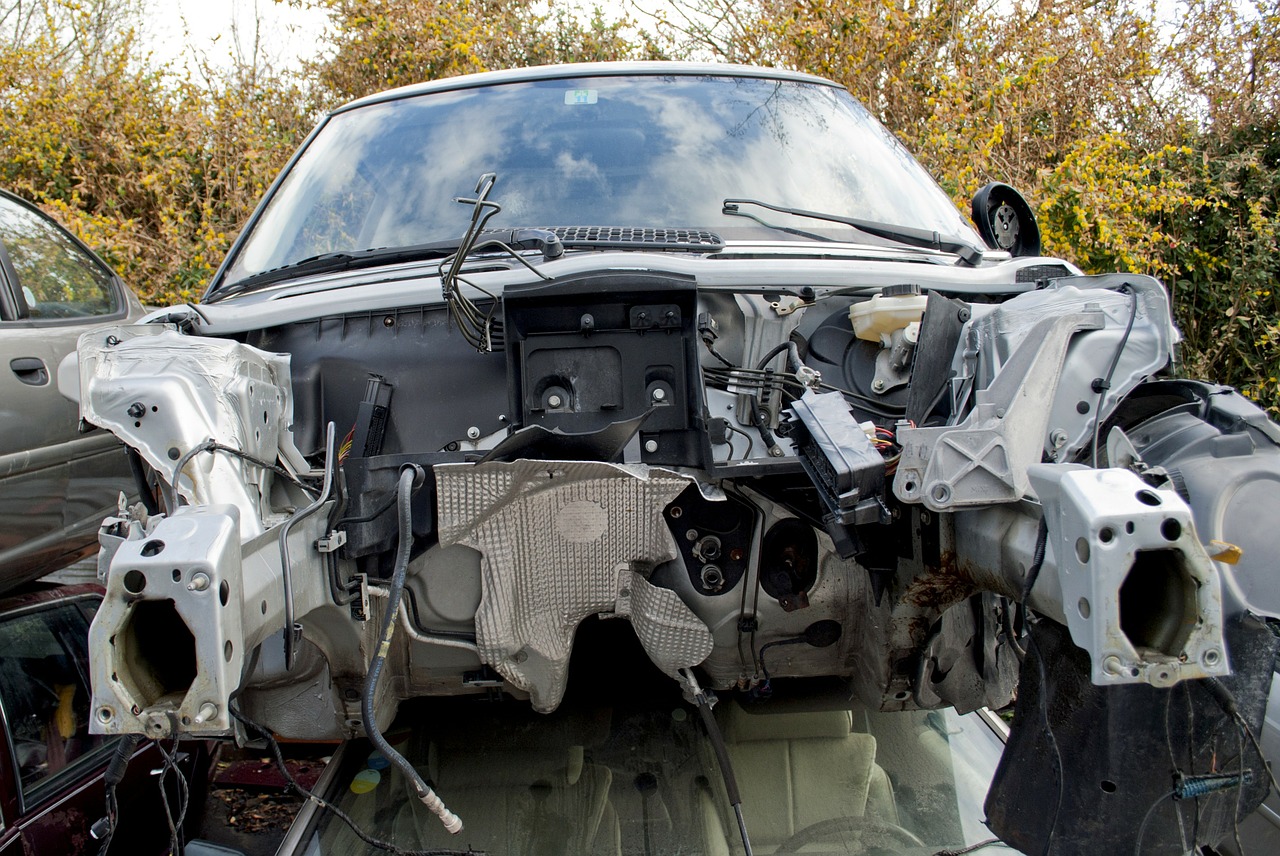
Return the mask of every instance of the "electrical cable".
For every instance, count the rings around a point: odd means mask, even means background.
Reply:
[[[425,482],[426,472],[417,464],[407,464],[401,469],[397,495],[399,526],[399,540],[380,640],[369,668],[362,696],[361,708],[366,734],[373,745],[388,760],[399,768],[414,789],[419,800],[440,819],[446,829],[454,835],[463,829],[462,821],[448,809],[436,794],[423,780],[413,765],[388,743],[377,727],[374,709],[375,696],[378,682],[395,629],[413,542],[411,496]]]
[[[335,439],[335,424],[330,420],[326,431],[324,480],[321,491],[311,504],[293,513],[279,528],[278,545],[280,554],[284,601],[284,662],[286,671],[291,670],[296,656],[296,645],[302,628],[294,622],[295,613],[292,582],[292,557],[288,547],[288,537],[294,526],[317,511],[328,500],[333,485],[337,463]]]
[[[944,849],[936,852],[931,856],[966,856],[966,855],[988,847],[1004,844],[999,838],[991,838],[957,849]]]
[[[1034,647],[1040,682],[1038,704],[1044,732],[1052,749],[1057,783],[1057,797],[1050,827],[1042,852],[1044,856],[1049,856],[1061,811],[1065,787],[1065,776],[1061,752],[1049,721],[1047,672],[1044,663],[1044,658],[1033,633],[1029,631],[1027,635],[1029,653]]]
[[[106,830],[100,835],[101,841],[98,851],[98,856],[106,856],[118,824],[119,810],[116,790],[124,775],[141,738],[140,734],[127,734],[120,739],[104,774],[104,799],[106,806]]]
[[[1139,827],[1138,834],[1134,847],[1134,856],[1140,856],[1141,845],[1151,818],[1156,809],[1166,800],[1175,796],[1175,791],[1170,791],[1157,799],[1150,807],[1147,811]]]
[[[741,435],[746,441],[747,445],[746,450],[743,456],[743,460],[750,459],[753,448],[753,441],[750,435],[746,432],[730,424],[731,425],[727,425],[727,429],[732,432]]]
[[[181,832],[189,806],[189,786],[181,770],[177,765],[176,755],[178,746],[178,740],[175,736],[171,750],[166,750],[160,740],[156,740],[154,744],[164,760],[158,776],[158,785],[170,833],[171,856],[180,856],[182,848]],[[180,807],[177,817],[174,817],[170,808],[166,786],[166,780],[170,771],[175,775],[177,793]]]
[[[697,707],[717,759],[725,786],[728,799],[735,815],[746,856],[754,856],[743,814],[741,798],[729,755],[721,732],[713,714],[710,698],[702,689],[689,669],[681,669],[680,673],[684,678],[685,684]]]
[[[167,484],[161,481],[161,487],[168,513],[172,514],[179,506],[178,482],[187,463],[198,454],[202,452],[223,452],[245,460],[259,467],[272,471],[309,494],[314,494],[316,489],[305,484],[282,467],[235,448],[227,446],[210,438],[193,447],[181,456],[174,465],[171,479]]]
[[[1130,313],[1124,332],[1114,353],[1109,367],[1104,378],[1095,379],[1092,386],[1093,390],[1099,394],[1093,420],[1092,464],[1093,468],[1098,468],[1100,433],[1102,418],[1102,407],[1106,394],[1109,389],[1121,355],[1127,343],[1134,325],[1138,309],[1137,291],[1126,285],[1120,288],[1130,294]]]
[[[1034,586],[1043,566],[1047,549],[1048,529],[1047,520],[1042,516],[1039,522],[1037,538],[1031,564],[1027,571],[1022,592],[1022,603],[1027,605]]]
[[[409,850],[373,837],[364,831],[352,818],[339,808],[301,785],[294,777],[286,765],[278,741],[265,727],[248,718],[235,705],[229,705],[228,709],[232,717],[246,727],[261,735],[269,745],[275,765],[293,791],[299,796],[314,803],[322,810],[332,814],[345,824],[363,842],[371,847],[401,856],[485,856],[484,851],[444,849],[420,850]]]

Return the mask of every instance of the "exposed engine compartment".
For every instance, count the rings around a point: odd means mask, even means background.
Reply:
[[[1106,718],[1149,729],[1161,694],[1184,681],[1221,681],[1255,729],[1262,714],[1275,640],[1257,616],[1280,615],[1250,563],[1274,554],[1275,536],[1248,521],[1280,506],[1280,429],[1231,389],[1165,378],[1177,340],[1163,286],[1146,276],[1073,277],[1060,263],[1038,285],[1021,277],[1002,294],[929,284],[770,287],[706,284],[685,265],[600,261],[549,280],[517,281],[505,272],[488,273],[502,299],[475,304],[502,317],[489,352],[460,339],[443,302],[356,295],[347,311],[259,302],[260,319],[211,306],[81,341],[83,417],[120,435],[170,487],[165,509],[124,509],[104,525],[100,560],[109,595],[93,625],[95,728],[110,733],[233,735],[230,701],[282,736],[321,740],[360,733],[368,660],[381,643],[387,666],[371,709],[385,727],[403,698],[505,691],[548,713],[560,703],[577,625],[591,615],[628,619],[651,660],[674,679],[695,666],[705,687],[766,698],[776,677],[841,676],[859,702],[879,711],[1002,708],[1019,699],[1011,748],[1040,758],[1038,701],[1047,681],[1093,688],[1091,712],[1053,710],[1061,739]],[[1075,759],[1061,775],[1114,781],[1107,764],[1140,765],[1165,744],[1153,738],[1132,751]],[[994,829],[1015,846],[1033,848],[1045,829],[989,807]],[[1166,786],[1136,778],[1133,790],[1101,810],[1117,824]],[[394,638],[379,635],[401,548],[406,562]],[[1004,771],[1002,806],[1031,798]],[[1260,776],[1243,793],[1252,806],[1266,793]],[[416,485],[410,501],[396,501],[405,478]],[[1216,728],[1233,735],[1236,721],[1222,715]],[[1168,832],[1146,832],[1149,849]]]

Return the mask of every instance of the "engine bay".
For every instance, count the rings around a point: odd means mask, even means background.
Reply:
[[[1164,287],[1148,276],[1076,276],[1063,264],[1018,264],[1002,290],[953,288],[929,280],[786,286],[735,284],[696,271],[732,262],[599,254],[550,279],[479,269],[467,305],[485,319],[483,348],[461,333],[447,283],[416,303],[408,284],[354,286],[347,307],[285,295],[237,312],[217,304],[81,341],[83,417],[120,435],[154,472],[165,503],[124,508],[103,526],[101,564],[109,595],[93,625],[95,729],[107,733],[246,735],[231,709],[287,738],[334,739],[389,725],[402,699],[503,693],[550,714],[565,694],[577,626],[596,617],[629,621],[650,661],[695,697],[714,692],[767,703],[778,679],[839,677],[856,703],[876,712],[1013,708],[1013,732],[987,806],[993,829],[1012,845],[1033,851],[1056,827],[1026,820],[1046,795],[1042,770],[1056,768],[1059,794],[1100,780],[1125,783],[1118,798],[1059,809],[1118,825],[1168,788],[1147,774],[1165,750],[1162,697],[1187,682],[1221,688],[1187,696],[1201,717],[1175,738],[1203,748],[1261,720],[1276,641],[1262,618],[1280,614],[1248,563],[1263,561],[1275,537],[1251,522],[1278,503],[1280,429],[1231,389],[1169,377],[1177,340]],[[1066,744],[1106,722],[1123,723],[1128,743],[1065,759],[1041,734]],[[1240,804],[1256,805],[1266,793],[1265,775],[1251,775]],[[1176,840],[1177,829],[1146,830],[1146,853]],[[1087,707],[1042,701],[1067,689]],[[1262,759],[1245,745],[1240,763],[1262,773]],[[1219,799],[1201,813],[1239,810]]]

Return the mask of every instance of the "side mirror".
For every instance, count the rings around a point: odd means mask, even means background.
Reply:
[[[1007,184],[993,182],[986,185],[975,194],[971,203],[971,216],[986,244],[993,249],[1007,251],[1013,256],[1038,256],[1041,250],[1040,233],[1032,210],[1020,193]]]

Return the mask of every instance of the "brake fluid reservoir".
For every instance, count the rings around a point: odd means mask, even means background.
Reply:
[[[850,320],[857,338],[887,345],[892,333],[922,319],[928,297],[919,293],[919,287],[912,286],[891,286],[884,289],[884,293],[873,296],[870,300],[854,304],[849,311]]]

